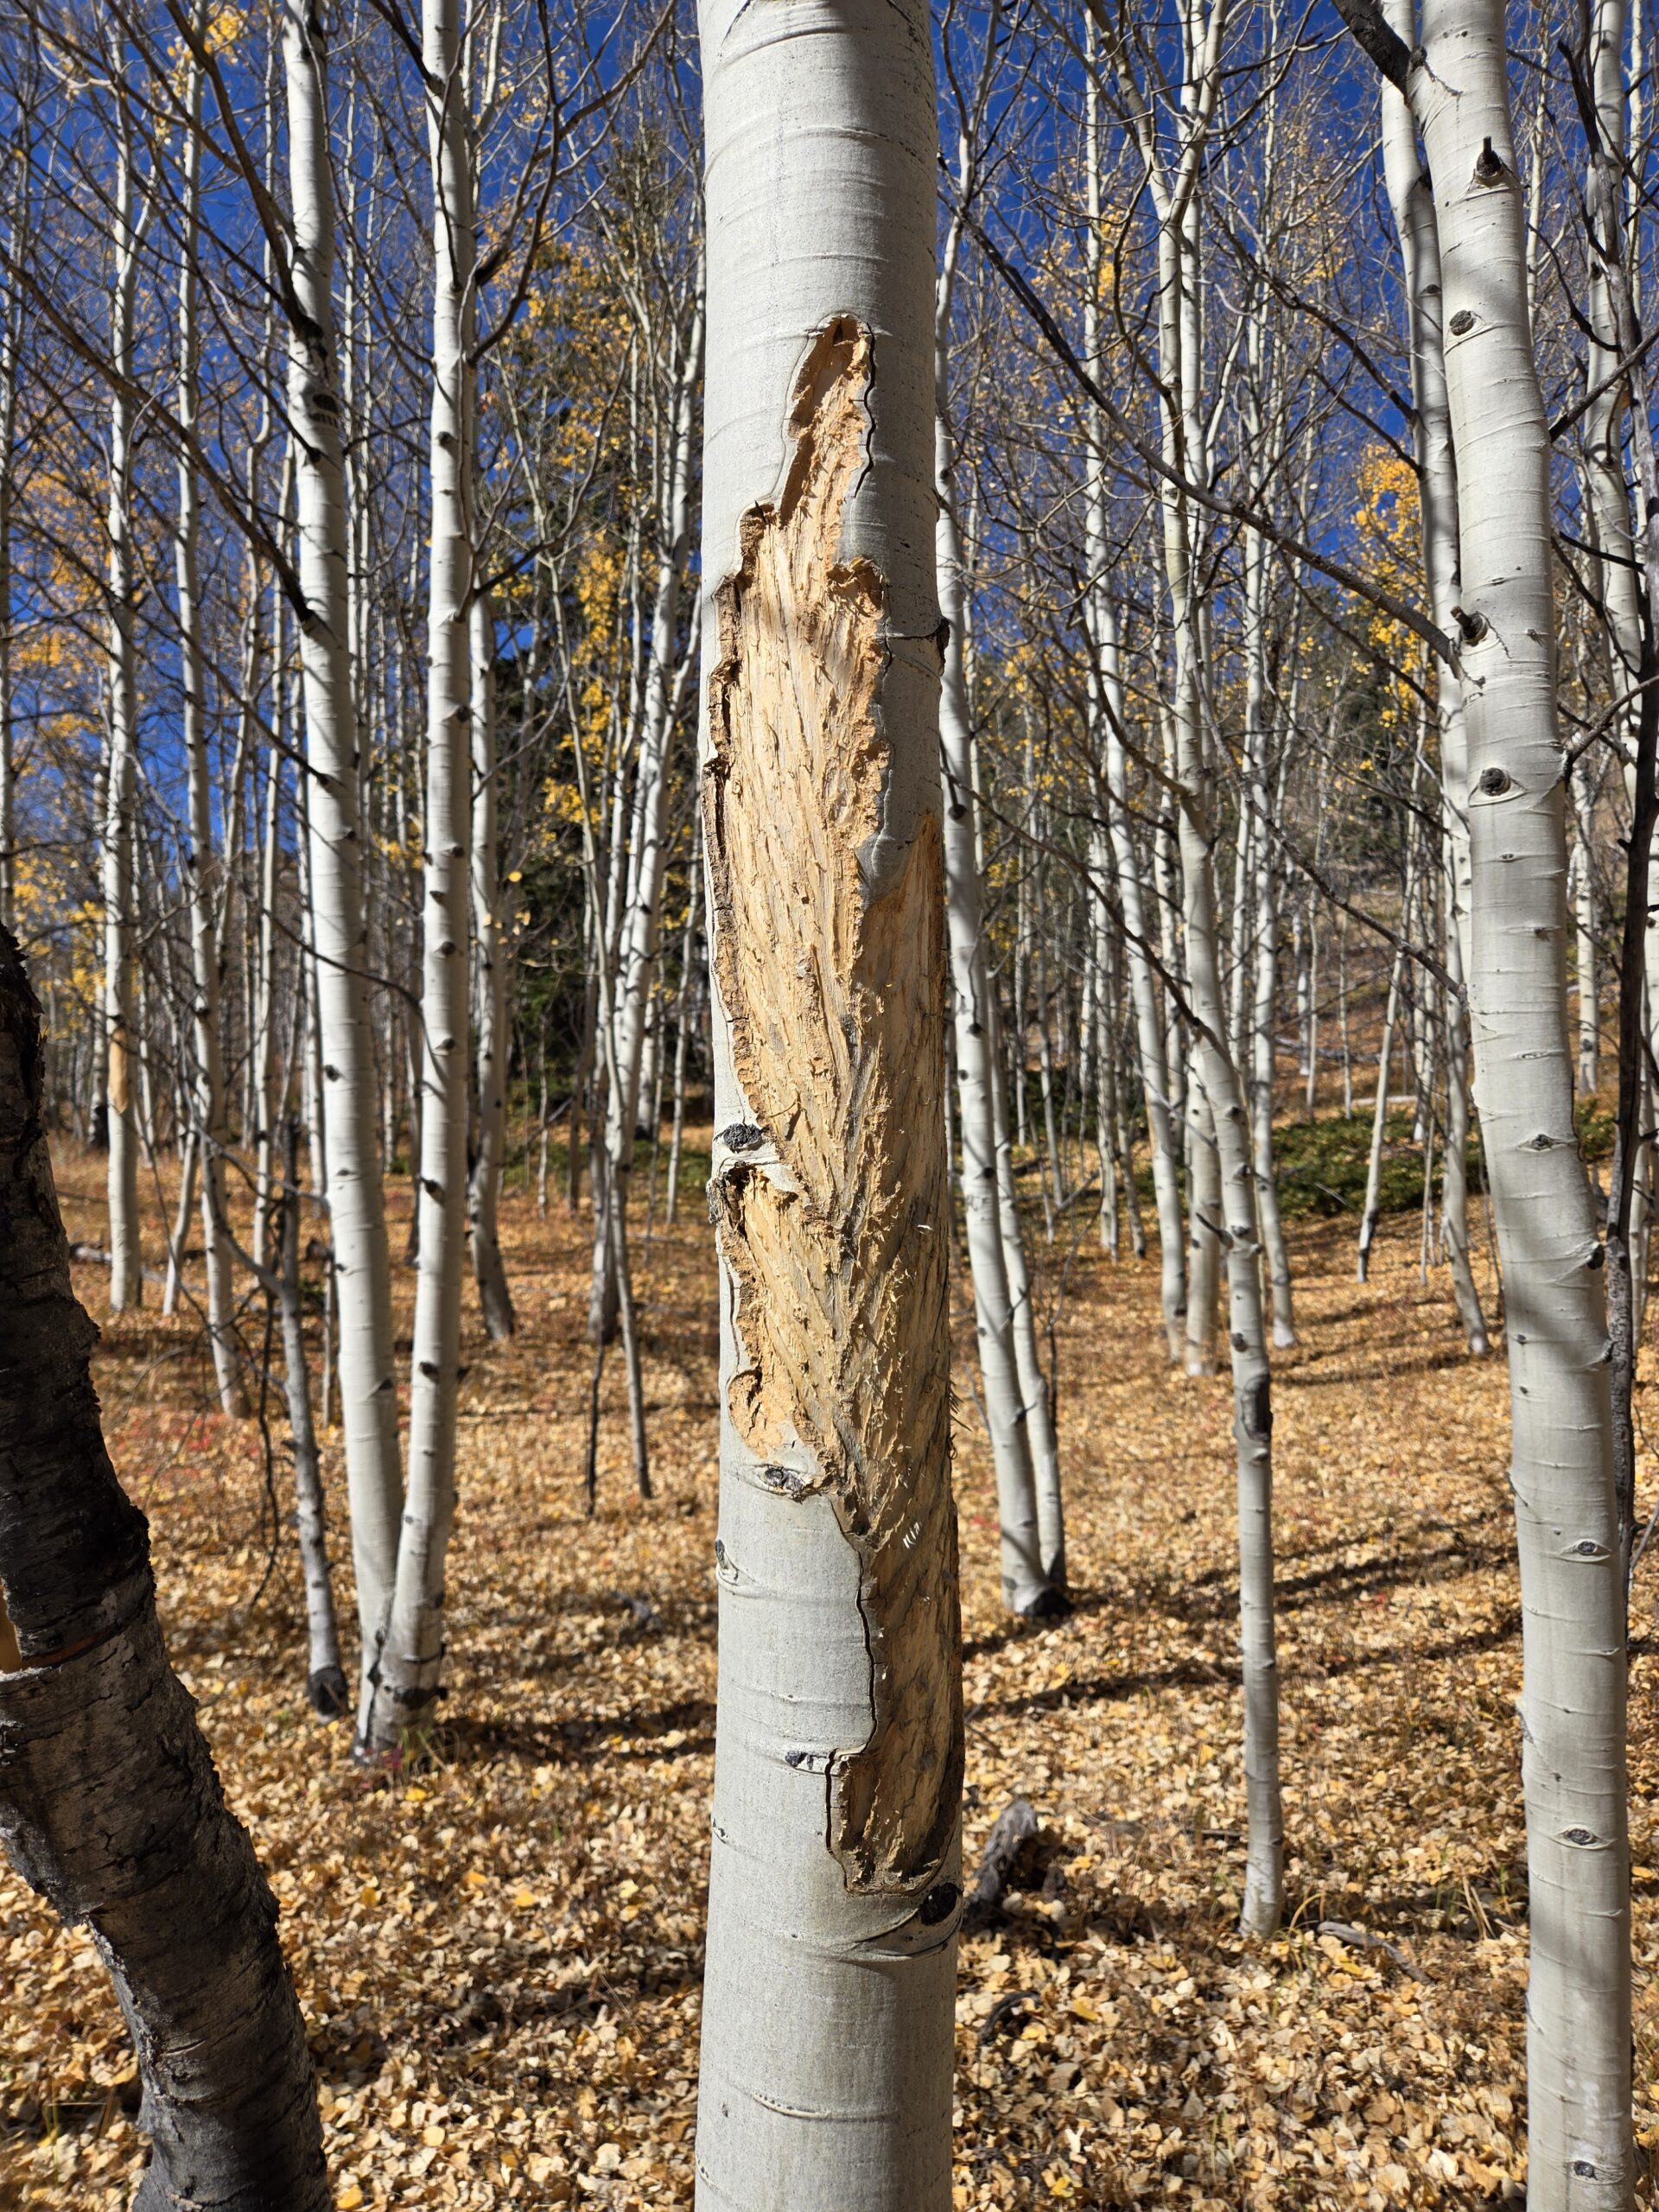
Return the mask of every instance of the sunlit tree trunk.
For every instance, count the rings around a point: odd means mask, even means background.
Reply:
[[[1271,1936],[1282,1913],[1283,1866],[1272,1517],[1271,1399],[1255,1168],[1243,1085],[1228,1046],[1216,883],[1216,769],[1204,731],[1205,619],[1195,564],[1194,505],[1185,490],[1166,482],[1160,489],[1161,547],[1173,650],[1169,723],[1182,874],[1186,982],[1191,1016],[1192,1217],[1199,1230],[1210,1226],[1224,1255],[1236,1449],[1248,1851],[1242,1923],[1250,1935]],[[1190,18],[1179,159],[1169,165],[1147,140],[1147,183],[1157,217],[1160,280],[1158,333],[1165,454],[1201,483],[1206,475],[1198,292],[1201,278],[1197,194],[1220,83],[1226,0]],[[1195,1240],[1189,1271],[1188,1365],[1203,1372],[1213,1355],[1201,1299],[1207,1253]]]
[[[1408,70],[1408,92],[1427,148],[1445,286],[1446,379],[1459,486],[1464,690],[1469,746],[1472,1004],[1478,1091],[1504,1284],[1523,1640],[1522,1759],[1532,1912],[1528,2018],[1529,2147],[1527,2199],[1532,2212],[1624,2212],[1632,2188],[1629,1872],[1625,1783],[1625,1668],[1600,1240],[1573,1122],[1573,1046],[1566,980],[1566,844],[1556,681],[1548,439],[1528,319],[1524,224],[1509,109],[1503,11],[1497,0],[1427,0],[1421,20],[1422,60]]]
[[[709,243],[709,367],[705,458],[705,834],[717,1017],[714,1173],[722,1310],[719,1706],[696,2194],[700,2212],[944,2212],[948,2204],[962,1745],[955,1528],[949,1475],[948,1205],[943,1126],[945,950],[939,812],[932,329],[937,141],[929,14],[919,0],[806,0],[778,16],[736,0],[707,0],[701,15]]]
[[[459,0],[424,0],[423,54],[434,204],[434,301],[429,428],[430,529],[421,1017],[417,1274],[410,1380],[408,1477],[392,1600],[365,1738],[372,1750],[391,1750],[404,1731],[425,1726],[440,1689],[444,1649],[446,1558],[454,1516],[467,1161],[473,717],[472,602],[474,574],[469,347],[476,251],[471,149]]]
[[[300,1266],[301,1191],[298,1178],[298,1122],[289,1117],[284,1129],[282,1188],[276,1203],[279,1222],[276,1286],[282,1327],[285,1390],[294,1463],[296,1524],[304,1587],[308,1640],[308,1696],[313,1709],[321,1717],[334,1719],[351,1711],[352,1700],[341,1664],[331,1567],[328,1555],[320,1453],[312,1414]]]
[[[15,644],[13,604],[13,550],[16,426],[24,321],[23,288],[15,281],[0,287],[0,925],[10,928],[14,923],[16,868],[15,774],[16,762]],[[20,263],[28,259],[32,182],[32,130],[26,118],[12,151],[16,166],[10,205],[0,211],[10,253]]]
[[[964,580],[954,477],[955,451],[949,421],[948,341],[952,285],[962,228],[951,226],[940,275],[936,336],[938,589],[945,632],[940,711],[944,792],[943,843],[962,1170],[961,1183],[984,1409],[997,1485],[1003,1600],[1013,1611],[1035,1615],[1053,1610],[1057,1591],[1046,1568],[1040,1536],[1032,1441],[1017,1353],[999,1189],[998,1126],[1007,1122],[995,1096],[1002,1081],[994,995],[988,966],[973,783],[970,709],[963,661]]]
[[[680,353],[673,393],[660,550],[645,669],[626,913],[621,919],[619,974],[613,995],[617,1087],[607,1091],[606,1128],[607,1204],[595,1211],[594,1294],[589,1330],[595,1333],[608,1325],[613,1268],[609,1224],[613,1216],[626,1239],[627,1204],[649,1015],[657,965],[665,859],[665,814],[670,778],[669,747],[674,725],[676,650],[681,587],[690,524],[691,461],[696,390],[702,373],[703,315],[700,300]]]
[[[45,1135],[40,1015],[14,938],[0,932],[0,1835],[15,1867],[72,1927],[85,1927],[110,1973],[134,2043],[143,2090],[137,2120],[153,2145],[133,2212],[210,2205],[225,2212],[323,2212],[332,2202],[305,2028],[276,1933],[276,1909],[245,1832],[228,1810],[190,1699],[168,1665],[157,1618],[145,1520],[121,1490],[104,1444],[90,1362],[98,1333],[74,1297]]]
[[[194,1112],[200,1129],[200,1183],[208,1338],[221,1410],[237,1419],[247,1412],[235,1328],[234,1265],[226,1222],[225,1162],[227,1128],[221,1053],[213,830],[199,567],[200,497],[194,455],[181,448],[175,564],[182,677],[181,722],[188,776],[189,829],[186,868],[193,971],[196,1096]],[[179,359],[177,410],[181,424],[195,431],[200,371],[199,296],[202,74],[194,56],[187,60],[185,99],[189,119],[182,137],[182,237],[177,300]],[[197,35],[206,34],[207,9],[199,3],[195,12]]]
[[[339,1310],[338,1370],[361,1641],[363,1715],[391,1599],[403,1503],[388,1252],[377,1132],[376,1063],[368,1008],[359,829],[358,735],[350,652],[346,512],[333,302],[334,191],[322,30],[307,0],[286,0],[283,24],[294,238],[292,282],[301,315],[289,327],[289,405],[294,420],[300,576],[308,607],[300,638],[305,717],[310,937],[314,947],[323,1146]]]
[[[468,1188],[468,1216],[474,1274],[486,1325],[493,1339],[502,1340],[512,1335],[516,1318],[499,1248],[498,1216],[506,1137],[506,1098],[511,1033],[508,1013],[509,937],[500,909],[498,842],[498,774],[494,682],[495,620],[488,593],[476,588],[471,603],[473,788],[471,838],[472,917],[476,946],[476,1020],[477,1150]]]
[[[1382,87],[1382,141],[1386,181],[1402,255],[1415,408],[1421,533],[1431,613],[1444,632],[1455,631],[1459,587],[1458,479],[1446,393],[1444,308],[1440,245],[1433,201],[1409,109],[1398,90],[1385,82]],[[1444,1158],[1441,1235],[1459,1316],[1471,1354],[1484,1356],[1490,1345],[1468,1249],[1469,1039],[1465,1001],[1471,957],[1468,747],[1461,673],[1442,665],[1434,671],[1440,724],[1440,775],[1446,852],[1444,957],[1452,984],[1446,1002],[1447,1125]],[[1387,0],[1387,17],[1409,48],[1415,41],[1413,0]]]
[[[111,1307],[118,1312],[143,1304],[143,1277],[138,1198],[140,1137],[136,1117],[136,1060],[138,1046],[133,1016],[133,879],[137,770],[137,667],[135,628],[137,577],[133,543],[134,333],[140,239],[143,224],[130,121],[123,96],[119,109],[110,351],[117,381],[112,387],[110,428],[108,530],[109,636],[106,659],[106,742],[102,855],[104,1021],[106,1044],[109,1237]]]

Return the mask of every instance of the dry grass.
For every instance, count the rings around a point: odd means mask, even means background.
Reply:
[[[1029,1796],[1044,1825],[1005,1917],[964,1943],[958,2017],[958,2205],[1439,2206],[1523,2195],[1522,2000],[1526,1904],[1515,1713],[1519,1656],[1501,1366],[1462,1358],[1442,1280],[1419,1281],[1414,1219],[1388,1225],[1370,1285],[1355,1286],[1346,1227],[1306,1224],[1293,1240],[1304,1342],[1275,1368],[1291,1926],[1265,1948],[1233,1932],[1241,1865],[1228,1384],[1172,1377],[1160,1357],[1155,1272],[1078,1252],[1070,1266],[1058,1361],[1077,1614],[1039,1631],[1000,1617],[989,1468],[964,1380],[957,1442],[965,1586],[969,1854],[1011,1795]],[[600,1516],[582,1518],[587,1224],[514,1199],[505,1228],[523,1327],[512,1346],[470,1345],[451,1610],[450,1695],[424,1771],[368,1781],[305,1708],[296,1562],[285,1542],[270,1577],[260,1432],[207,1414],[188,1325],[106,1316],[96,1270],[79,1287],[107,1332],[99,1374],[118,1466],[150,1514],[170,1646],[274,1883],[318,2058],[340,2205],[690,2205],[700,1934],[714,1699],[715,1338],[711,1253],[696,1213],[643,1265],[657,1500],[632,1498],[619,1370],[609,1376]],[[123,2204],[143,2148],[124,2107],[132,2062],[96,1960],[9,1875],[0,1877],[0,2204],[84,2209]],[[1656,2054],[1652,1576],[1644,1573],[1635,1686],[1639,2126],[1653,2148]],[[64,1165],[72,1233],[99,1233],[98,1162]],[[1360,1949],[1313,1932],[1322,1918],[1366,1927],[1395,1948]]]

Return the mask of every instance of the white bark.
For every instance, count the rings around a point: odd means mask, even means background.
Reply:
[[[1173,639],[1172,765],[1178,788],[1187,992],[1193,1020],[1188,1118],[1191,1138],[1192,1247],[1187,1320],[1189,1365],[1203,1372],[1213,1332],[1205,1318],[1206,1232],[1225,1252],[1236,1442],[1248,1835],[1243,1927],[1253,1936],[1271,1936],[1282,1912],[1283,1868],[1272,1533],[1271,1396],[1262,1281],[1256,1185],[1242,1082],[1227,1044],[1214,859],[1214,768],[1203,724],[1204,623],[1195,576],[1192,505],[1184,492],[1166,482],[1160,491],[1163,558]],[[1202,384],[1198,195],[1201,162],[1218,92],[1226,0],[1190,19],[1179,160],[1166,166],[1147,130],[1143,140],[1147,184],[1157,218],[1160,261],[1159,344],[1165,454],[1201,482],[1207,473]]]
[[[498,789],[494,683],[495,621],[488,594],[475,589],[470,613],[472,646],[472,755],[471,896],[476,954],[476,1021],[477,1149],[468,1189],[468,1217],[474,1274],[486,1325],[492,1338],[501,1341],[514,1333],[515,1313],[499,1245],[498,1213],[506,1140],[506,1096],[511,1035],[507,1009],[509,941],[500,911],[498,842]]]
[[[619,982],[613,995],[617,1083],[607,1090],[604,1140],[608,1160],[608,1186],[624,1239],[642,1071],[657,962],[666,849],[665,814],[669,780],[669,747],[675,720],[676,635],[690,518],[691,460],[696,391],[702,373],[703,310],[700,296],[677,363],[670,424],[670,454],[664,477],[659,553],[643,695],[626,911],[621,922]],[[595,1214],[594,1319],[607,1329],[614,1269],[611,1239],[602,1207]]]
[[[1473,1027],[1478,1089],[1505,1292],[1524,1655],[1522,1766],[1532,1911],[1528,2019],[1529,2141],[1528,2199],[1531,2212],[1623,2212],[1631,2197],[1629,1870],[1624,1748],[1625,1673],[1601,1247],[1572,1120],[1573,1055],[1565,963],[1566,844],[1556,683],[1548,437],[1527,311],[1524,223],[1507,94],[1503,11],[1497,0],[1427,0],[1422,20],[1423,61],[1411,70],[1408,92],[1428,154],[1445,289],[1446,379],[1459,484],[1464,683],[1469,747]]]
[[[290,1119],[286,1127],[279,1211],[277,1291],[283,1344],[284,1382],[294,1462],[296,1532],[304,1584],[308,1630],[308,1698],[317,1714],[332,1719],[351,1711],[352,1700],[341,1666],[331,1567],[328,1557],[320,1454],[312,1414],[300,1270],[301,1193],[298,1179],[298,1123]]]
[[[362,1713],[392,1590],[402,1497],[389,1262],[377,1128],[376,1066],[367,998],[359,811],[359,766],[349,639],[346,512],[333,302],[334,189],[322,32],[306,0],[285,0],[283,29],[294,238],[292,280],[302,320],[289,329],[289,404],[294,420],[300,574],[308,608],[300,639],[305,718],[310,905],[321,1082],[319,1098],[339,1306],[338,1370],[361,1640]]]
[[[0,926],[12,928],[15,918],[16,862],[14,718],[15,715],[12,557],[16,430],[24,308],[22,286],[10,282],[0,296]],[[10,206],[4,211],[10,254],[20,262],[27,257],[32,186],[32,132],[24,129],[15,148],[16,181]]]
[[[200,496],[194,456],[181,446],[175,563],[183,687],[181,721],[188,774],[189,830],[186,876],[193,969],[193,1014],[196,1090],[194,1114],[200,1130],[200,1185],[208,1340],[221,1410],[233,1419],[247,1414],[234,1315],[234,1266],[226,1213],[225,1155],[228,1135],[221,1056],[212,782],[207,730],[206,662],[201,639],[199,575]],[[181,425],[194,432],[200,361],[198,317],[202,73],[193,55],[185,61],[187,121],[182,144],[183,232],[177,301],[179,359],[176,404]],[[194,12],[197,35],[206,34],[207,9],[200,3]]]
[[[111,1308],[118,1312],[143,1304],[143,1281],[137,1181],[140,1147],[134,1094],[137,1043],[133,1018],[133,920],[137,685],[135,607],[137,580],[132,539],[134,329],[142,212],[124,98],[119,123],[110,354],[117,379],[111,396],[107,506],[109,617],[106,661],[106,744],[101,882],[103,902],[103,996],[107,1065],[108,1210]]]
[[[1105,776],[1103,798],[1124,931],[1125,950],[1150,1142],[1154,1194],[1159,1224],[1161,1304],[1170,1361],[1180,1361],[1185,1347],[1186,1286],[1176,1123],[1171,1110],[1165,1038],[1150,951],[1149,916],[1130,816],[1123,717],[1126,707],[1116,611],[1109,593],[1101,588],[1091,597],[1091,613],[1102,690]]]
[[[706,843],[716,1001],[716,1130],[712,1185],[721,1266],[721,1665],[696,2194],[699,2212],[944,2212],[950,2199],[950,2121],[961,1747],[954,1526],[948,1466],[947,1206],[943,1135],[944,960],[938,791],[932,311],[937,143],[929,14],[919,0],[801,0],[782,10],[707,0],[702,10],[709,241],[709,375],[705,459]]]
[[[1411,356],[1421,540],[1431,613],[1444,632],[1455,633],[1459,588],[1458,483],[1446,391],[1440,248],[1433,197],[1409,109],[1399,93],[1384,83],[1382,120],[1385,177],[1401,249]],[[1483,1357],[1491,1348],[1469,1256],[1466,1156],[1469,1131],[1468,1027],[1464,992],[1454,990],[1446,1005],[1447,1129],[1444,1158],[1441,1233],[1459,1318],[1471,1354]],[[1455,983],[1467,987],[1471,957],[1467,744],[1462,680],[1459,671],[1442,666],[1435,671],[1439,715],[1446,920],[1443,940],[1446,964]],[[1413,0],[1385,0],[1384,12],[1409,47],[1416,41]]]
[[[937,430],[939,499],[937,538],[940,605],[946,625],[940,713],[944,792],[944,849],[963,1207],[983,1400],[997,1486],[1003,1601],[1014,1611],[1035,1615],[1054,1610],[1055,1587],[1044,1569],[1031,1434],[1018,1360],[999,1185],[998,1125],[1006,1132],[1007,1113],[994,1096],[1002,1087],[995,1001],[987,959],[970,754],[970,712],[963,667],[962,552],[954,499],[953,444],[945,414],[947,300],[942,283],[937,368],[940,410]]]
[[[444,1650],[445,1567],[454,1510],[457,1411],[461,1367],[461,1294],[467,1179],[473,714],[472,601],[474,578],[469,349],[476,251],[472,164],[459,0],[423,0],[422,47],[433,191],[435,264],[429,447],[430,514],[422,982],[419,1043],[418,1266],[410,1377],[408,1478],[391,1605],[364,1738],[372,1750],[391,1750],[405,1732],[426,1726],[440,1690]]]

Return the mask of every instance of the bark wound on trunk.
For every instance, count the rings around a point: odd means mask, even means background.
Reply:
[[[741,524],[741,566],[719,590],[720,659],[709,681],[711,740],[704,810],[721,994],[730,1020],[734,1066],[756,1124],[715,1174],[715,1211],[722,1255],[734,1275],[741,1360],[728,1392],[735,1429],[779,1491],[796,1498],[826,1492],[857,1555],[871,1665],[871,1735],[831,1764],[828,1840],[853,1890],[901,1892],[931,1878],[955,1830],[963,1750],[951,1684],[959,1634],[946,1367],[917,1349],[942,1342],[948,1220],[939,1148],[927,1139],[942,1113],[944,954],[941,846],[937,817],[925,812],[890,880],[872,883],[865,863],[887,823],[888,750],[880,703],[887,663],[885,580],[868,561],[841,557],[842,518],[866,467],[874,343],[861,323],[839,316],[818,334],[799,375],[789,419],[791,457],[781,499],[751,508]]]

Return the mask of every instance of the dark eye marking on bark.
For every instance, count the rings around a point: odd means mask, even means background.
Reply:
[[[742,517],[738,569],[718,588],[719,658],[708,682],[711,751],[703,796],[718,977],[741,1093],[779,1158],[715,1178],[714,1205],[721,1251],[734,1280],[740,1358],[727,1394],[741,1440],[763,1465],[805,1464],[798,1494],[825,1494],[856,1554],[870,1663],[871,1733],[838,1755],[830,1776],[829,1840],[853,1889],[906,1892],[934,1884],[957,1822],[963,1733],[953,1669],[959,1635],[944,1335],[946,1241],[925,1228],[946,1217],[940,1143],[945,997],[941,831],[936,811],[925,812],[893,876],[874,895],[859,858],[885,827],[891,757],[881,701],[888,661],[887,581],[868,560],[842,556],[843,518],[868,467],[874,340],[863,325],[848,315],[830,321],[810,346],[789,405],[790,456],[782,494]]]

